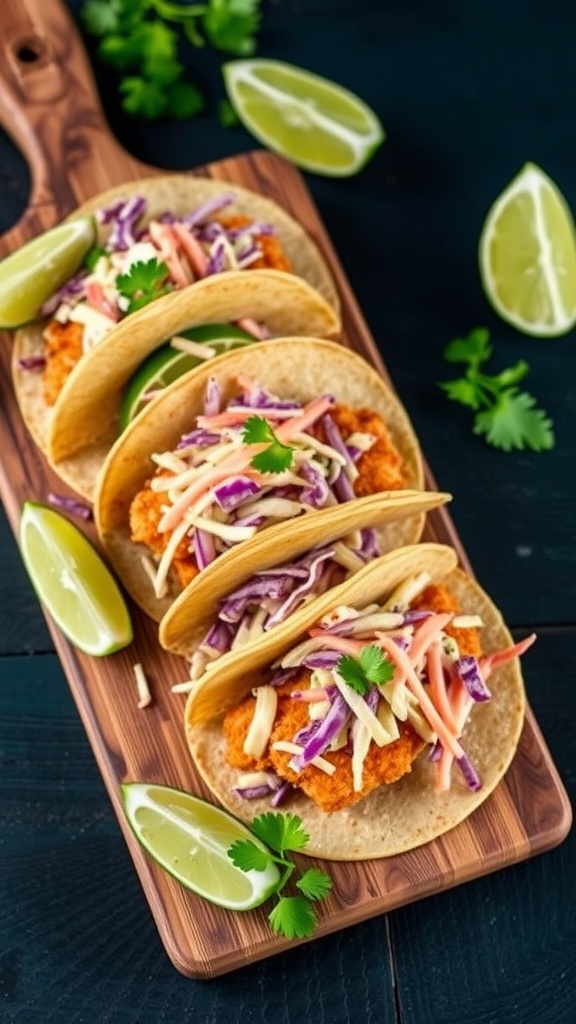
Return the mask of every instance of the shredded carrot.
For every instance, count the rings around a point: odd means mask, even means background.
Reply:
[[[222,481],[232,474],[245,471],[254,456],[267,448],[266,443],[248,445],[233,453],[218,465],[198,476],[163,515],[157,527],[160,533],[173,529],[178,523],[189,506],[209,488]],[[298,416],[293,417],[278,427],[275,433],[282,442],[289,441],[294,435],[301,432],[330,406],[331,400],[328,395],[309,403]],[[197,425],[209,428],[215,417],[197,417]],[[218,414],[224,416],[228,414]]]
[[[303,408],[302,412],[289,418],[275,428],[276,436],[284,443],[290,440],[294,435],[303,431],[325,412],[331,403],[330,398],[325,399],[316,399]],[[250,407],[228,410],[209,416],[202,415],[197,417],[197,426],[203,429],[214,430],[243,423],[253,416],[259,413],[259,409]]]
[[[276,435],[281,442],[286,443],[290,441],[296,434],[304,432],[311,425],[331,407],[333,403],[331,396],[325,395],[312,400],[311,402],[307,404],[299,415],[280,424],[276,429]]]
[[[186,226],[180,223],[173,223],[172,229],[178,240],[184,254],[195,277],[206,277],[208,266],[208,261],[205,253],[200,243]]]
[[[179,522],[187,509],[210,488],[226,479],[231,475],[244,471],[254,456],[265,449],[267,445],[263,443],[251,445],[233,453],[219,464],[198,476],[163,515],[158,524],[158,531],[162,533],[173,529]]]
[[[98,282],[92,281],[86,285],[86,296],[88,305],[102,313],[116,323],[119,319],[119,313],[105,297],[102,285]]]
[[[263,340],[267,337],[267,332],[266,328],[262,326],[253,318],[246,316],[236,321],[237,326],[258,339]]]
[[[451,681],[448,691],[448,697],[454,718],[461,734],[473,702],[461,680],[455,675]],[[447,791],[451,784],[451,771],[454,759],[452,752],[444,747],[441,756],[435,763],[435,786],[438,791]]]
[[[238,426],[257,414],[258,410],[254,408],[239,408],[224,411],[213,415],[201,415],[197,417],[197,426],[202,429],[211,430],[216,430],[232,426]]]
[[[422,620],[421,624],[416,627],[409,653],[410,660],[413,665],[416,665],[424,655],[429,647],[439,636],[453,617],[452,613],[437,613]]]
[[[407,653],[402,650],[391,638],[381,634],[379,638],[379,643],[389,656],[393,663],[400,666],[405,672],[407,685],[418,701],[422,712],[432,728],[437,734],[442,744],[446,747],[458,758],[462,757],[464,752],[453,733],[448,723],[447,724],[435,707],[421,682]]]
[[[448,696],[441,658],[441,647],[439,641],[434,641],[428,648],[426,652],[426,662],[428,674],[429,690],[430,699],[445,722],[455,736],[461,735],[459,725],[455,718]]]
[[[366,640],[356,640],[337,636],[325,633],[327,632],[320,627],[310,629],[308,634],[312,637],[326,637],[326,646],[332,650],[339,651],[344,654],[358,655],[366,646]]]
[[[536,632],[532,634],[515,644],[503,650],[480,656],[479,661],[480,669],[485,679],[487,679],[494,668],[511,660],[516,657],[520,657],[527,650],[532,646],[536,639]]]
[[[170,277],[178,287],[184,287],[193,282],[194,276],[188,267],[183,265],[180,259],[178,239],[173,230],[172,225],[162,224],[156,221],[152,221],[149,226],[150,237],[157,248],[163,261],[167,265]]]
[[[293,691],[290,696],[293,698],[310,703],[319,703],[329,699],[329,695],[325,688],[317,686],[308,688],[310,689]]]

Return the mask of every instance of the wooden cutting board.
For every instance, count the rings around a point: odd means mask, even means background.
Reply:
[[[169,687],[186,676],[184,662],[159,650],[154,623],[134,609],[135,641],[130,649],[104,659],[92,659],[71,648],[49,621],[53,640],[167,953],[178,970],[191,977],[212,977],[280,951],[290,944],[270,934],[264,909],[241,915],[225,912],[188,893],[145,856],[127,827],[120,804],[119,783],[137,779],[174,785],[208,796],[190,761],[182,727],[183,702]],[[21,221],[0,240],[0,257],[55,223],[85,199],[113,185],[164,172],[137,162],[117,144],[106,125],[83,48],[65,8],[56,0],[3,0],[0,24],[0,120],[28,160],[33,178],[29,205]],[[571,824],[570,804],[532,713],[529,708],[518,752],[504,782],[471,818],[441,838],[407,854],[385,860],[329,865],[335,885],[333,896],[320,906],[316,938],[551,848],[563,839]],[[301,176],[292,166],[267,152],[256,152],[193,169],[192,173],[242,185],[273,198],[302,223],[321,248],[334,274],[343,303],[344,343],[365,356],[389,379],[375,344]],[[50,490],[65,491],[25,431],[13,394],[10,376],[10,335],[0,338],[0,494],[15,532],[24,499],[46,500]],[[464,567],[471,569],[448,513],[443,509],[431,514],[426,537],[456,546]],[[134,662],[145,664],[155,698],[152,707],[138,711],[133,674]]]

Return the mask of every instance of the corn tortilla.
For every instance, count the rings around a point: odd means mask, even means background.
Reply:
[[[155,470],[151,454],[172,450],[202,411],[206,382],[212,375],[218,380],[224,403],[235,390],[238,373],[256,377],[263,386],[281,398],[296,398],[305,403],[326,392],[334,394],[337,401],[358,408],[365,406],[374,409],[386,423],[391,438],[402,457],[410,490],[422,491],[424,484],[424,473],[419,444],[402,404],[376,371],[361,357],[337,343],[321,339],[292,337],[258,343],[257,360],[251,347],[224,354],[177,380],[147,407],[117,441],[107,458],[99,478],[94,503],[95,518],[100,538],[115,569],[136,602],[152,617],[159,621],[183,588],[173,582],[165,598],[156,598],[142,562],[143,546],[130,542],[129,513],[131,501]],[[280,540],[293,525],[278,524],[219,556],[222,572],[229,571],[229,580],[237,580],[236,561],[239,550],[258,558],[260,538],[275,529]],[[421,536],[424,513],[395,520],[393,543],[410,544]],[[311,523],[316,511],[299,518],[298,526],[305,519]]]
[[[310,856],[345,861],[390,857],[419,847],[454,828],[486,800],[504,776],[516,751],[524,721],[525,691],[517,657],[494,670],[490,677],[491,700],[474,706],[461,740],[481,779],[482,788],[472,793],[455,771],[450,790],[437,793],[426,751],[415,761],[411,771],[398,782],[380,787],[359,803],[344,810],[327,813],[315,806],[303,793],[296,792],[284,809],[299,815],[310,838],[306,851]],[[457,599],[463,612],[480,615],[484,624],[480,635],[485,653],[509,646],[513,641],[499,611],[477,582],[458,568],[456,552],[442,545],[426,543],[397,550],[376,560],[339,587],[326,594],[295,615],[272,643],[264,643],[247,659],[242,653],[221,659],[216,672],[205,677],[187,699],[185,714],[186,736],[194,763],[216,799],[237,816],[247,822],[269,807],[269,799],[245,800],[232,791],[238,772],[227,765],[221,722],[225,711],[239,702],[254,686],[265,681],[270,664],[303,638],[308,628],[334,606],[344,603],[359,607],[384,598],[403,579],[426,569],[435,583],[445,584]]]
[[[33,438],[52,463],[57,465],[61,476],[78,492],[89,498],[101,454],[115,437],[112,421],[117,410],[118,395],[99,386],[100,375],[106,376],[102,367],[116,364],[112,354],[116,340],[123,351],[136,352],[137,345],[153,338],[159,345],[171,332],[162,333],[162,319],[170,308],[172,294],[154,301],[155,312],[144,309],[121,321],[101,343],[85,354],[71,376],[84,364],[76,384],[65,387],[54,409],[46,405],[43,394],[42,374],[21,370],[21,360],[42,356],[45,345],[42,334],[47,321],[37,321],[17,330],[14,341],[12,367],[14,387],[24,420]],[[310,323],[302,313],[282,321],[281,329],[272,333],[293,334],[303,333],[334,338],[339,332],[339,297],[330,271],[316,244],[303,227],[272,200],[239,186],[184,174],[175,174],[142,179],[118,186],[97,195],[82,205],[68,219],[91,214],[126,196],[143,196],[148,204],[142,225],[168,211],[181,216],[217,196],[230,193],[235,199],[226,209],[226,216],[245,215],[256,221],[273,224],[279,240],[294,272],[276,271],[278,275],[304,282],[310,287],[300,300],[303,308],[311,300]],[[102,444],[87,453],[84,462],[68,459],[81,449],[94,447],[95,437],[89,434],[101,423]],[[84,415],[76,430],[71,428],[82,405],[83,393],[87,402]],[[222,278],[230,274],[249,277],[262,271],[227,271],[217,277]],[[108,228],[99,224],[96,244],[103,244]],[[92,368],[92,359],[103,344],[107,347]],[[272,293],[268,309],[271,313],[278,298]],[[293,302],[298,310],[298,298],[287,296],[287,304]],[[96,405],[99,415],[95,420],[92,411]]]

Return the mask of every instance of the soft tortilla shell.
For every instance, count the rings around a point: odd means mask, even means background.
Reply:
[[[337,290],[331,273],[321,252],[309,233],[275,201],[254,191],[232,183],[177,173],[142,179],[112,188],[91,198],[76,210],[73,216],[90,214],[126,195],[144,196],[147,202],[146,221],[156,218],[169,210],[182,216],[217,196],[230,195],[235,199],[221,211],[224,218],[245,215],[255,221],[274,225],[279,240],[292,266],[294,274],[304,279],[328,301],[338,313],[340,305]]]
[[[131,542],[129,536],[129,508],[133,498],[155,469],[150,454],[171,450],[201,412],[207,379],[213,375],[219,381],[224,402],[235,392],[238,373],[252,376],[279,397],[296,397],[305,403],[325,392],[333,393],[338,401],[357,408],[367,406],[378,411],[387,425],[391,436],[403,458],[408,478],[408,489],[422,490],[424,485],[423,467],[418,441],[403,406],[378,373],[361,357],[337,343],[315,338],[281,338],[259,343],[256,354],[251,347],[220,356],[176,381],[144,410],[116,443],[109,454],[100,475],[94,501],[95,517],[101,540],[115,569],[135,601],[152,617],[159,621],[182,588],[176,587],[163,599],[156,599],[142,563],[144,548]],[[219,557],[226,559],[235,580],[234,560],[236,552],[232,550]],[[244,543],[243,548],[257,552],[261,534]],[[410,520],[405,519],[406,529],[413,530]]]
[[[20,407],[31,432],[60,476],[87,499],[91,498],[96,475],[109,449],[118,435],[118,423],[123,391],[130,377],[149,354],[171,337],[193,326],[219,322],[232,322],[246,316],[265,323],[272,335],[311,335],[336,338],[340,327],[338,317],[322,296],[303,280],[284,271],[264,270],[234,271],[206,278],[186,288],[163,297],[120,322],[110,334],[83,356],[67,379],[55,405],[49,408],[44,401],[42,375],[19,369],[19,358],[31,356],[41,340],[21,330],[17,339],[14,356],[14,375]]]
[[[330,271],[316,244],[304,228],[273,201],[240,186],[184,174],[176,174],[143,179],[118,186],[97,195],[78,208],[68,219],[91,214],[123,196],[138,195],[146,197],[147,209],[143,224],[169,210],[182,216],[217,195],[230,194],[235,199],[225,210],[226,215],[244,214],[255,220],[274,225],[283,248],[292,264],[293,275],[306,281],[332,309],[337,323],[340,307],[338,294]],[[16,332],[13,350],[13,374],[14,386],[23,417],[35,441],[44,452],[48,451],[48,436],[52,412],[43,401],[41,375],[19,370],[19,359],[42,355],[44,348],[42,336],[45,320],[28,325]],[[110,396],[111,407],[106,408],[106,396],[103,392],[100,413],[106,417],[116,408],[116,396]],[[63,448],[54,450],[53,458],[64,459],[71,453],[67,449],[68,435],[64,434]],[[333,336],[333,328],[322,329],[309,325],[304,333]],[[107,226],[99,226],[97,243],[104,239],[108,230]],[[285,324],[280,333],[297,334],[300,330]],[[165,339],[159,331],[154,334],[157,344]],[[73,465],[69,474],[73,486],[76,473]],[[128,319],[131,326],[140,314],[134,314]],[[82,445],[94,440],[84,435]],[[146,326],[150,321],[146,316],[143,321]],[[111,337],[116,337],[116,328]]]
[[[433,772],[424,752],[416,761],[411,772],[395,784],[382,787],[354,807],[331,813],[323,812],[301,793],[290,799],[289,810],[301,816],[310,838],[306,854],[336,860],[361,860],[393,856],[420,846],[450,830],[470,815],[495,789],[510,765],[521,734],[525,708],[525,694],[518,658],[494,670],[490,678],[491,700],[474,707],[464,732],[462,742],[482,781],[482,788],[477,792],[468,791],[458,771],[454,771],[451,789],[441,794],[434,789]],[[191,713],[198,695],[196,690],[189,698],[186,710],[186,732],[191,754],[200,774],[220,802],[235,815],[247,821],[270,807],[267,800],[246,801],[232,792],[237,773],[227,765],[220,716],[198,726],[191,723]],[[463,610],[481,615],[483,620],[482,641],[485,652],[508,646],[512,640],[499,611],[478,584],[457,567],[444,572],[446,558],[430,550],[434,545],[423,545],[429,555],[425,561],[435,582],[444,582],[456,596]],[[384,595],[391,590],[399,563],[396,557],[389,573],[384,565],[372,564],[361,580],[357,574],[350,583],[358,606],[371,600],[379,589],[373,584],[376,577]],[[237,673],[242,673],[244,693],[257,681],[262,667],[253,663],[236,665]],[[422,552],[415,558],[406,550],[406,576],[414,571],[413,565],[422,565]],[[286,652],[303,634],[294,624],[282,649]]]
[[[226,558],[218,558],[193,580],[172,604],[160,623],[159,636],[161,646],[172,652],[189,658],[216,617],[220,600],[227,594],[246,583],[256,573],[293,560],[318,545],[329,545],[359,529],[374,528],[378,531],[381,553],[419,539],[423,530],[425,513],[446,503],[452,496],[442,492],[408,491],[390,491],[367,496],[333,508],[319,510],[312,516],[302,517],[297,530],[290,527],[271,528],[262,532],[257,550],[240,545],[234,557],[234,580],[232,585]],[[251,656],[251,646],[242,647],[242,656]]]
[[[105,338],[81,360],[69,378],[55,407],[50,427],[48,453],[54,464],[93,441],[102,421],[102,402],[113,409],[113,422],[117,423],[123,391],[127,382],[148,355],[167,340],[190,327],[214,323],[231,323],[245,317],[264,323],[273,336],[306,335],[314,334],[319,337],[337,337],[339,322],[332,309],[304,280],[280,271],[256,270],[250,273],[239,271],[209,277],[146,306],[142,311],[120,322],[112,337]]]

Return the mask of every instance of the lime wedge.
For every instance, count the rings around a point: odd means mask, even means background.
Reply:
[[[78,270],[86,253],[94,243],[97,234],[93,217],[82,217],[63,223],[32,240],[0,262],[0,328],[13,329],[36,318],[41,305]]]
[[[303,69],[283,62],[261,59],[244,59],[223,64],[223,76],[230,101],[243,124],[263,145],[284,156],[301,168],[334,177],[353,175],[364,166],[384,140],[385,134],[378,117],[359,97],[335,83]]]
[[[271,861],[263,871],[251,870],[245,872],[236,867],[226,853],[235,840],[249,840],[264,852],[269,852],[247,827],[225,811],[184,791],[161,785],[135,782],[122,785],[122,798],[127,819],[139,842],[157,863],[188,889],[211,902],[227,909],[238,911],[251,909],[263,903],[276,889],[280,880],[279,870]]]
[[[564,198],[553,181],[536,165],[528,162],[495,202],[488,214],[481,235],[479,249],[480,270],[485,293],[497,313],[524,333],[540,337],[558,336],[570,330],[576,322],[576,242],[572,215]]]
[[[120,428],[122,432],[147,403],[147,396],[163,388],[188,371],[206,361],[200,357],[177,349],[170,343],[166,343],[152,353],[140,366],[128,382],[123,397],[120,414]],[[179,337],[205,344],[217,354],[221,354],[231,349],[250,344],[256,340],[253,335],[231,324],[210,324],[195,327],[179,333]]]
[[[20,547],[24,563],[38,597],[68,640],[85,653],[95,656],[110,654],[128,645],[132,639],[132,628],[127,606],[114,578],[100,556],[82,532],[66,517],[51,507],[27,500],[23,505],[19,531]]]

